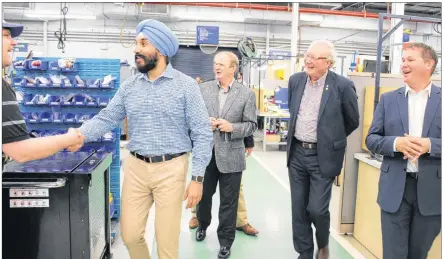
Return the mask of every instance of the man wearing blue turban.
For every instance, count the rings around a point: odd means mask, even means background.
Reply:
[[[131,154],[123,163],[124,177],[121,203],[122,207],[121,222],[122,239],[128,249],[131,259],[150,259],[150,254],[144,237],[148,214],[151,207],[155,202],[155,232],[159,259],[178,259],[179,238],[182,207],[182,200],[188,199],[186,208],[191,208],[199,202],[202,196],[202,184],[204,175],[211,158],[212,132],[208,114],[198,85],[194,79],[174,69],[168,62],[168,58],[175,55],[179,47],[178,40],[171,30],[164,24],[158,21],[149,19],[139,23],[136,28],[135,60],[139,73],[126,80],[121,86],[106,108],[93,118],[82,125],[80,132],[86,137],[85,142],[93,141],[119,125],[126,116],[128,119],[130,140],[127,147]],[[191,181],[185,191],[189,152],[193,152]],[[76,146],[70,149],[75,150],[80,147]]]

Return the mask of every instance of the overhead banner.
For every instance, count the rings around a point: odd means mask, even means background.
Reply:
[[[218,45],[219,41],[219,27],[217,26],[197,26],[196,37],[196,44],[199,45],[203,44]]]

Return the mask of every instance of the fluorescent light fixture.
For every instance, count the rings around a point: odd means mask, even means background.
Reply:
[[[243,22],[245,21],[244,17],[240,14],[234,13],[232,13],[228,15],[220,15],[212,13],[207,13],[201,12],[197,13],[189,12],[183,12],[180,11],[172,13],[172,17],[176,18],[177,19],[187,20],[200,21],[216,21],[237,22]]]
[[[378,31],[377,27],[364,26],[355,24],[350,25],[340,24],[328,24],[323,22],[323,23],[320,24],[320,27],[327,28],[341,29],[348,30],[356,30],[373,31]]]
[[[324,20],[323,16],[314,14],[301,13],[300,15],[300,19],[301,21],[314,22],[322,22]]]
[[[61,19],[63,15],[51,13],[28,13],[24,16],[31,18],[38,18],[57,19]],[[97,16],[91,15],[72,14],[68,14],[64,17],[67,19],[71,19],[88,20],[95,20]]]

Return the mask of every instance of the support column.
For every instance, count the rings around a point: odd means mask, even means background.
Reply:
[[[269,55],[270,43],[270,24],[267,24],[266,31],[266,49],[265,49],[267,57]]]
[[[48,57],[48,35],[47,37],[48,31],[48,21],[44,21],[43,24],[43,55],[44,57]]]
[[[299,4],[297,3],[293,3],[292,6],[292,18],[291,39],[291,53],[292,57],[291,59],[290,74],[293,74],[295,71],[295,67],[297,51],[298,36],[299,16]]]
[[[400,68],[402,56],[403,31],[403,25],[402,25],[395,31],[394,31],[390,37],[390,59],[391,63],[390,70],[392,74],[400,74]],[[392,7],[391,14],[404,15],[404,3],[392,3],[391,5]],[[391,28],[395,27],[400,21],[400,19],[391,19]]]

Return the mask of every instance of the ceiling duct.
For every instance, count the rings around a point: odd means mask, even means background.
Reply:
[[[170,10],[170,6],[165,4],[141,4],[140,7],[140,13],[147,16],[154,17],[165,17],[169,16]]]
[[[2,4],[3,8],[8,9],[22,9],[29,10],[33,9],[33,3],[25,2],[3,2]]]

